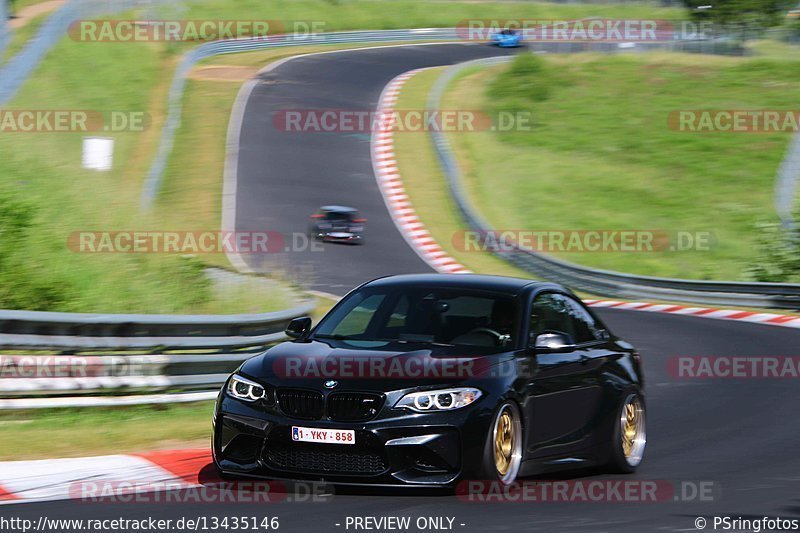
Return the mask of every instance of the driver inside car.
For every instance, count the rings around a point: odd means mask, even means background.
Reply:
[[[503,346],[508,345],[511,341],[511,335],[514,325],[514,307],[512,301],[502,300],[496,300],[492,306],[491,317],[488,317],[488,324],[485,326],[477,327],[466,333],[453,338],[451,344],[461,344],[481,346]]]

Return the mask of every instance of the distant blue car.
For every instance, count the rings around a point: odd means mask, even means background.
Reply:
[[[505,29],[496,33],[491,36],[491,42],[501,48],[512,48],[521,46],[522,37],[520,32],[518,32],[512,29]]]

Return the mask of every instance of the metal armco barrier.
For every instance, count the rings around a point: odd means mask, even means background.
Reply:
[[[800,285],[781,283],[749,283],[676,279],[641,276],[592,268],[574,264],[527,249],[506,244],[502,249],[491,249],[494,254],[540,278],[564,284],[574,289],[602,296],[624,299],[639,299],[690,302],[702,304],[787,309],[800,309]],[[463,186],[461,170],[446,137],[442,132],[432,131],[433,145],[444,171],[450,191],[459,211],[471,230],[481,233],[489,233],[493,228],[478,212],[468,199]],[[463,69],[476,65],[489,65],[509,61],[509,57],[472,61],[449,67],[437,81],[430,93],[427,108],[433,110],[439,109],[444,91],[450,81]],[[546,45],[541,45],[541,50],[548,51]]]
[[[797,193],[797,182],[800,177],[800,132],[793,135],[790,145],[779,169],[778,178],[776,182],[775,193],[775,206],[785,228],[793,228],[795,222],[793,219]]]
[[[0,3],[0,58],[4,57],[6,48],[8,44],[10,33],[8,18],[9,14],[7,10],[7,5],[6,0],[2,0]]]
[[[98,17],[117,12],[122,12],[142,7],[150,7],[170,1],[168,0],[68,0],[49,16],[37,31],[35,37],[29,40],[21,51],[16,54],[0,67],[0,105],[4,105],[15,96],[26,80],[36,69],[43,58],[61,39],[66,38],[68,30],[73,22],[82,18]],[[11,35],[3,15],[6,0],[1,0],[0,15],[2,22],[0,26],[0,58]]]
[[[20,351],[30,355],[0,355],[0,409],[182,402],[213,398],[229,373],[245,360],[262,351],[265,346],[284,340],[284,329],[293,318],[311,314],[316,306],[316,301],[309,301],[292,309],[256,315],[103,315],[16,311],[0,311],[0,349]]]

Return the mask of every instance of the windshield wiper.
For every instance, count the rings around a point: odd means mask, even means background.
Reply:
[[[415,339],[398,339],[397,342],[403,343],[424,344],[428,344],[443,347],[451,347],[455,346],[454,344],[444,343],[430,340],[422,339]]]
[[[349,335],[335,334],[315,334],[314,338],[322,339],[343,340],[353,341],[374,342],[396,342],[396,339],[367,338],[362,338],[354,336]]]
[[[313,337],[319,339],[339,340],[369,342],[379,342],[411,344],[427,344],[445,347],[453,347],[453,344],[442,343],[423,339],[399,339],[377,338],[360,338],[352,336],[339,334],[317,334]]]

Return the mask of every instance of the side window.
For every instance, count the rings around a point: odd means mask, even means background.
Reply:
[[[568,335],[571,339],[575,340],[575,333],[574,322],[571,318],[566,301],[561,295],[550,293],[546,293],[537,297],[534,301],[532,311],[530,327],[530,335],[531,339],[540,334],[547,331],[558,332]]]
[[[407,296],[403,295],[400,298],[388,319],[387,328],[400,328],[405,327],[407,322],[409,302]]]
[[[601,339],[601,328],[594,319],[578,302],[571,298],[559,295],[565,302],[570,318],[574,325],[574,338],[576,343],[582,343],[589,342]]]

